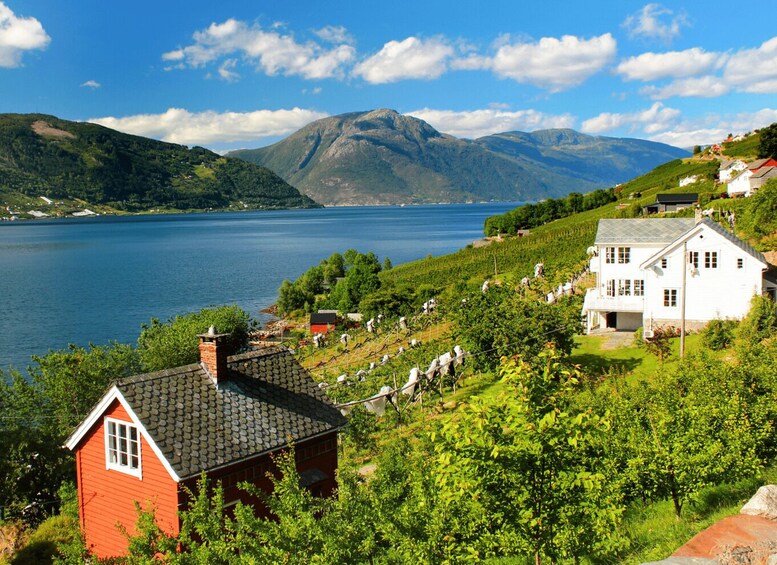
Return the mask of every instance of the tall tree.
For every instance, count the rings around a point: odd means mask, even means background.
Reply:
[[[614,549],[618,541],[615,533],[620,511],[590,453],[598,438],[609,430],[608,419],[588,411],[575,413],[568,410],[568,397],[578,382],[578,373],[563,366],[558,352],[552,349],[541,352],[535,368],[520,360],[509,360],[502,366],[502,377],[509,389],[494,400],[475,399],[441,428],[437,442],[438,482],[445,498],[456,500],[464,499],[479,506],[489,526],[482,536],[505,554],[533,555],[537,564],[544,558],[555,560],[608,553]]]
[[[761,129],[759,133],[760,137],[759,150],[758,154],[759,158],[777,158],[777,123],[774,123],[769,126]]]

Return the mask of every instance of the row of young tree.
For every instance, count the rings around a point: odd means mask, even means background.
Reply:
[[[183,517],[182,534],[171,539],[155,525],[150,506],[140,513],[137,533],[131,537],[129,563],[149,563],[160,557],[170,563],[229,563],[233,561],[303,563],[453,563],[509,556],[561,562],[618,558],[631,543],[620,525],[628,505],[670,499],[679,518],[708,486],[754,476],[776,453],[777,381],[773,371],[777,347],[772,338],[777,327],[777,308],[769,298],[756,298],[751,315],[734,329],[728,362],[707,352],[690,356],[671,370],[662,369],[648,379],[595,378],[571,364],[564,344],[573,325],[562,311],[547,315],[548,326],[533,326],[515,315],[481,345],[504,354],[500,361],[484,354],[484,367],[496,365],[502,387],[496,396],[473,397],[448,417],[414,423],[411,439],[395,433],[384,439],[375,474],[367,481],[348,468],[340,471],[338,496],[327,500],[316,499],[300,487],[291,454],[280,457],[272,495],[258,493],[274,516],[269,519],[240,504],[232,515],[224,514],[218,485],[202,485]],[[517,303],[513,292],[491,288],[478,304],[468,300],[455,322],[459,337],[478,335],[497,312]],[[467,309],[484,312],[483,326],[473,327]],[[517,338],[509,343],[498,336],[510,330]]]
[[[69,435],[88,413],[116,378],[198,362],[198,336],[214,324],[221,332],[230,333],[229,346],[233,353],[246,346],[253,323],[247,313],[236,306],[223,306],[175,317],[164,324],[156,319],[143,326],[136,347],[127,344],[111,343],[106,345],[83,347],[71,345],[68,349],[34,357],[25,374],[19,371],[0,372],[0,504],[5,518],[22,516],[34,522],[38,515],[49,513],[59,503],[57,494],[62,484],[75,479],[75,463],[72,454],[62,446]]]
[[[551,221],[596,208],[617,200],[615,189],[599,189],[584,195],[574,191],[564,198],[554,199],[550,198],[537,203],[524,205],[500,215],[493,216],[486,219],[484,229],[485,236],[494,236],[502,234],[511,235],[517,234],[519,230],[526,230],[538,227]]]

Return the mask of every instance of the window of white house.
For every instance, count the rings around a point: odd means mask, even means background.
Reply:
[[[644,296],[644,280],[642,279],[635,279],[634,282],[634,293],[633,291],[634,296]]]
[[[742,258],[737,258],[736,263],[737,270],[738,269],[743,269],[744,265],[744,259]]]
[[[605,262],[608,264],[614,264],[615,262],[615,249],[617,248],[611,247],[606,247],[605,250]]]
[[[705,252],[705,265],[704,263],[705,268],[717,268],[718,264],[718,252]]]
[[[127,422],[106,418],[105,422],[106,460],[106,467],[140,477],[141,473],[140,446],[140,438],[138,428]]]
[[[618,294],[621,296],[631,296],[631,280],[627,279],[620,279],[619,282]]]
[[[688,254],[688,263],[692,265],[694,266],[692,267],[698,268],[699,266],[699,252],[697,251],[690,251]]]
[[[661,267],[662,269],[666,269],[668,266],[668,259],[666,258],[662,258],[661,261]]]
[[[619,247],[618,250],[618,263],[625,264],[630,263],[630,247]]]
[[[615,295],[615,281],[614,279],[610,279],[606,281],[606,295],[610,297],[614,297]]]
[[[664,297],[664,307],[677,307],[677,289],[664,289],[663,293]]]

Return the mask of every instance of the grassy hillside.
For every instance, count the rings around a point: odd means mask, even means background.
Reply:
[[[86,205],[131,212],[158,208],[183,210],[217,208],[265,208],[310,207],[316,204],[267,169],[238,160],[225,158],[203,148],[190,148],[121,133],[95,124],[72,122],[45,115],[1,114],[0,119],[0,203],[1,207],[31,205],[38,209],[45,208],[41,196],[63,203],[62,207]],[[58,209],[45,210],[56,214]]]
[[[759,151],[760,136],[757,132],[742,140],[724,144],[722,152],[726,156],[731,157],[749,159],[756,159]]]
[[[536,262],[544,262],[546,267],[545,285],[550,289],[567,280],[571,274],[584,266],[586,259],[586,249],[593,243],[599,218],[627,217],[646,205],[654,202],[658,193],[697,192],[710,195],[715,189],[713,178],[718,169],[718,161],[689,159],[673,161],[660,166],[649,173],[619,186],[620,201],[551,222],[532,230],[529,236],[508,238],[503,241],[495,241],[484,247],[469,247],[449,255],[429,258],[397,266],[381,275],[385,281],[417,287],[423,284],[445,287],[459,283],[472,285],[481,283],[496,272],[502,275],[508,274],[517,280],[532,273]],[[677,181],[691,175],[698,175],[703,178],[695,184],[680,188]]]

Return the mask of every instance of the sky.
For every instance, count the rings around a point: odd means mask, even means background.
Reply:
[[[753,0],[744,5],[719,0],[649,3],[626,0],[384,1],[358,0],[210,1],[0,0],[0,113],[47,113],[64,119],[94,122],[125,132],[217,151],[261,147],[279,141],[312,121],[336,114],[387,108],[425,120],[441,132],[468,139],[506,131],[570,128],[592,135],[648,139],[686,148],[718,142],[729,133],[742,133],[777,122],[777,35],[773,0]]]

